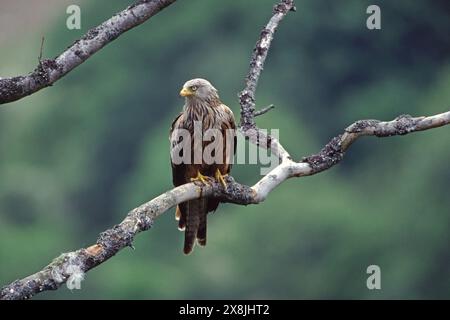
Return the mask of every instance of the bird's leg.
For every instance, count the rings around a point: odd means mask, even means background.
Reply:
[[[194,178],[191,178],[191,182],[200,181],[205,184],[209,184],[208,179],[207,181],[207,176],[202,175],[198,169],[197,174],[198,175]]]
[[[225,176],[226,178],[227,174],[223,175],[221,173],[219,169],[216,169],[215,176],[216,179],[222,184],[225,189],[227,189],[227,184],[224,178]]]

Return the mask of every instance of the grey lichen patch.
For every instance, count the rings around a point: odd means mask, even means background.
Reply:
[[[401,115],[396,118],[395,119],[394,125],[396,132],[396,134],[400,135],[404,135],[409,133],[410,132],[415,130],[416,121],[411,115],[405,114],[406,115]]]
[[[33,296],[36,292],[40,292],[37,285],[35,280],[29,280],[23,279],[25,280],[17,280],[12,283],[11,284],[0,289],[0,300],[24,300],[29,298]]]
[[[65,281],[69,289],[81,289],[81,282],[84,278],[86,258],[81,250],[78,251],[69,253],[65,253],[56,258],[46,267],[41,271],[21,280],[17,280],[12,283],[11,284],[0,289],[0,300],[6,300],[27,299],[42,291],[55,290],[59,288]]]
[[[84,279],[84,274],[88,268],[86,264],[87,257],[84,250],[79,250],[79,251],[67,253],[63,254],[54,260],[47,268],[50,277],[45,278],[51,280],[55,283],[56,287],[65,282],[69,290],[76,289],[81,289],[81,283]]]
[[[409,115],[400,115],[391,122],[381,123],[375,128],[374,132],[375,136],[380,137],[388,137],[398,135],[404,135],[416,130],[415,126],[418,123],[416,119]]]
[[[274,15],[275,13],[279,13],[286,14],[289,10],[291,11],[296,11],[296,6],[295,8],[293,0],[281,0],[283,1],[279,3],[274,6],[273,11]]]
[[[126,9],[129,9],[127,10],[132,9],[136,7],[149,2],[149,0],[142,0],[138,1],[131,5]]]
[[[383,122],[376,120],[360,120],[356,122],[347,128],[346,127],[346,132],[351,133],[361,133],[372,134],[378,137],[386,137],[398,135],[404,135],[416,130],[417,118],[414,118],[410,115],[401,115],[396,118],[392,121],[388,122]]]
[[[104,30],[105,37],[108,43],[116,39],[120,34],[121,33],[116,30],[108,28]]]
[[[255,194],[252,188],[248,186],[240,184],[235,182],[234,178],[230,176],[226,176],[225,179],[227,186],[226,191],[220,183],[214,183],[213,188],[213,196],[220,199],[222,202],[226,202],[244,205],[252,204],[254,199]]]
[[[267,39],[266,39],[271,33],[271,31],[269,29],[265,28],[263,28],[260,35],[260,38],[257,43],[254,50],[255,50],[256,55],[259,56],[263,55],[267,53],[268,47],[267,45],[261,45],[265,42],[267,42]],[[255,61],[252,61],[252,63],[255,63]]]
[[[23,76],[19,76],[17,77],[1,79],[0,82],[0,104],[16,100],[17,98],[15,97],[20,97],[23,93],[23,85],[24,78]]]
[[[50,73],[54,71],[54,70],[58,70],[58,65],[55,60],[51,59],[46,59],[41,61],[36,69],[30,76],[35,82],[39,87],[45,87],[50,85],[51,81],[50,77]]]
[[[45,59],[40,61],[38,68],[40,67],[43,70],[57,70],[59,67],[55,60],[56,59]]]
[[[116,254],[118,251],[127,246],[131,246],[135,235],[135,231],[125,228],[121,225],[117,225],[101,233],[97,241],[97,244],[102,246],[105,249],[102,253],[101,257],[97,257],[96,259],[104,260]]]
[[[317,154],[306,157],[302,159],[302,162],[308,163],[311,167],[314,174],[315,173],[328,169],[342,160],[344,153],[342,150],[341,142],[342,135],[338,135],[340,136],[335,137]]]
[[[254,117],[255,105],[255,101],[254,96],[252,92],[248,90],[245,90],[240,93],[239,98],[239,102],[241,106],[241,121],[240,125],[242,126],[243,131],[246,131],[251,129],[255,127]],[[248,79],[247,81],[251,81],[253,80]]]
[[[35,70],[27,76],[19,76],[11,78],[0,79],[0,104],[14,101],[31,94],[40,89],[51,85],[50,73],[58,69],[58,66],[54,59],[44,59],[39,62],[39,64]]]
[[[153,219],[145,213],[143,213],[139,215],[137,223],[137,227],[138,227],[140,231],[145,231],[149,229],[153,226]],[[152,214],[154,213],[154,209],[150,209],[148,213]]]
[[[70,265],[66,268],[66,272],[71,275],[67,278],[66,285],[69,290],[77,289],[77,290],[81,289],[81,283],[84,279],[85,274],[82,270],[80,266],[76,265]]]
[[[247,90],[245,90],[241,92],[239,97],[241,106],[242,105],[249,105],[254,103],[254,98],[253,94],[249,91]]]
[[[75,51],[74,49],[74,54],[81,60],[83,61],[87,59],[89,56],[82,51],[83,50],[76,49]]]
[[[89,30],[80,40],[84,40],[88,41],[93,39],[99,35],[99,29],[103,26],[99,26]]]
[[[379,120],[360,120],[358,121],[357,121],[347,128],[345,130],[346,132],[351,133],[359,133],[365,130],[370,127],[371,128],[376,128],[380,122]]]

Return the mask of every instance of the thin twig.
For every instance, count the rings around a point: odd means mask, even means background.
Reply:
[[[43,50],[45,38],[43,35],[41,39],[40,53],[38,59],[39,63],[41,63],[43,54]]]
[[[270,104],[270,105],[259,110],[254,112],[254,117],[256,117],[262,115],[275,108],[276,107],[272,104]]]

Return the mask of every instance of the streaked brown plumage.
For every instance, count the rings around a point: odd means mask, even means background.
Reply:
[[[186,98],[183,112],[173,121],[170,132],[171,149],[180,142],[179,137],[175,134],[175,129],[187,129],[192,137],[194,133],[194,121],[202,122],[202,130],[204,134],[207,129],[219,129],[223,138],[223,162],[207,164],[202,157],[201,163],[186,163],[176,164],[171,160],[172,166],[173,185],[178,186],[187,183],[196,178],[200,177],[199,173],[204,176],[215,177],[219,179],[230,172],[231,166],[230,160],[234,154],[236,146],[235,123],[233,112],[220,101],[217,90],[213,87],[209,81],[202,79],[192,79],[184,84],[180,94]],[[207,217],[208,212],[215,211],[219,204],[218,200],[203,198],[179,204],[176,209],[176,217],[179,222],[179,229],[185,231],[184,253],[189,254],[193,249],[196,240],[202,246],[206,245]],[[227,154],[226,145],[231,142],[235,147],[227,151],[232,154]],[[194,143],[192,142],[190,159],[194,160]],[[212,142],[204,141],[201,145],[203,150]],[[232,132],[232,136],[226,134],[226,130]],[[219,176],[216,175],[219,169]]]

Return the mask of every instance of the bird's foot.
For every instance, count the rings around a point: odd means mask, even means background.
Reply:
[[[199,170],[197,173],[197,176],[194,178],[190,178],[191,182],[199,181],[206,185],[210,184],[208,180],[208,177],[201,174]]]
[[[217,180],[221,183],[225,190],[226,188],[227,190],[227,184],[224,178],[224,177],[228,176],[228,174],[222,175],[219,169],[216,169],[215,176],[216,180]]]

